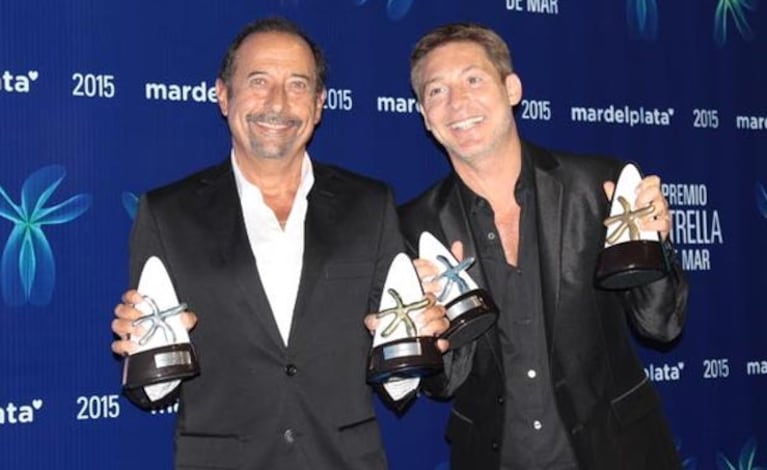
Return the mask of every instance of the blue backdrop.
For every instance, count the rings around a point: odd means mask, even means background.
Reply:
[[[174,410],[141,412],[120,395],[120,363],[110,354],[112,308],[127,285],[127,241],[136,195],[228,157],[230,140],[211,91],[219,61],[234,34],[249,20],[275,13],[296,20],[325,48],[330,62],[328,102],[309,152],[317,160],[334,163],[391,182],[401,203],[447,172],[446,159],[424,130],[408,85],[408,54],[418,37],[433,26],[456,20],[482,21],[507,38],[526,93],[516,115],[525,137],[552,148],[609,154],[639,163],[644,172],[661,174],[676,226],[673,235],[691,283],[688,326],[681,340],[666,352],[640,348],[650,377],[660,389],[686,469],[750,469],[767,466],[767,323],[759,293],[766,288],[767,190],[767,95],[764,77],[767,54],[767,15],[759,0],[614,0],[606,3],[565,0],[270,0],[184,1],[2,0],[0,10],[0,288],[0,469],[170,469]],[[401,419],[377,406],[392,469],[447,469],[447,447],[442,438],[448,407],[423,398]]]

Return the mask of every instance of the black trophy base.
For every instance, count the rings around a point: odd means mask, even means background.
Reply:
[[[450,349],[457,349],[473,341],[491,327],[497,320],[498,309],[488,292],[483,289],[475,289],[457,297],[445,305],[446,315],[450,321],[450,326],[441,336],[448,340]]]
[[[376,346],[370,352],[368,364],[367,379],[368,383],[379,384],[384,383],[393,378],[400,378],[421,377],[435,374],[443,368],[442,354],[436,346],[436,337],[409,337]]]
[[[179,343],[156,348],[126,356],[123,363],[123,393],[134,403],[143,409],[160,408],[173,404],[177,395],[172,393],[153,401],[147,394],[144,387],[150,385],[193,377],[199,373],[199,364],[194,349],[190,343]]]
[[[613,290],[628,289],[649,283],[660,279],[667,274],[668,270],[661,243],[657,241],[645,240],[636,240],[613,245],[604,249],[599,256],[595,278],[596,284],[601,288]]]

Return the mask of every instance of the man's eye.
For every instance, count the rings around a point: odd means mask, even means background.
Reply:
[[[471,84],[477,84],[481,82],[482,80],[482,78],[477,76],[471,76],[468,78],[468,82]]]
[[[432,97],[434,97],[438,95],[443,92],[442,88],[438,87],[434,87],[427,90],[427,96]]]

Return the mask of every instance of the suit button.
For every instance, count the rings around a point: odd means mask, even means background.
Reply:
[[[288,429],[284,431],[283,436],[284,441],[288,444],[292,444],[295,440],[294,434],[292,430]]]
[[[496,441],[492,441],[491,445],[491,449],[494,451],[498,451],[500,447],[500,444]]]
[[[291,377],[296,375],[298,371],[297,367],[293,364],[288,364],[285,368],[285,372],[287,376]]]
[[[504,401],[504,397],[501,395],[500,394],[497,398],[497,402],[499,405],[503,405]]]

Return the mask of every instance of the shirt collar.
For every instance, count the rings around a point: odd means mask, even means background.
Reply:
[[[263,201],[263,197],[259,188],[247,180],[240,169],[236,159],[234,149],[231,149],[230,159],[234,175],[238,193],[241,199],[247,194],[257,197],[258,201]],[[296,201],[300,198],[306,199],[306,198],[314,183],[313,166],[309,157],[308,152],[304,152],[302,163],[301,177],[296,194]]]
[[[520,173],[514,190],[516,200],[521,202],[525,200],[524,196],[532,189],[534,178],[533,165],[532,158],[524,148],[522,150],[522,163]],[[460,192],[463,199],[472,212],[479,210],[490,210],[490,205],[483,197],[477,194],[466,185],[459,177],[458,182]]]

